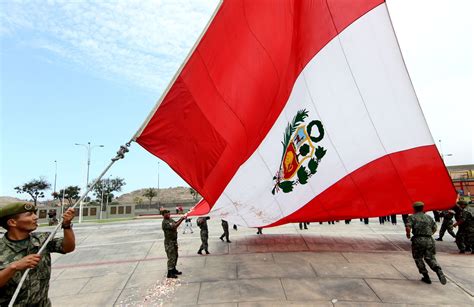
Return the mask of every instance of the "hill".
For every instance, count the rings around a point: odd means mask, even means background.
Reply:
[[[193,201],[193,197],[190,192],[189,187],[175,187],[173,188],[160,189],[158,194],[158,198],[156,197],[153,198],[152,203],[156,203],[159,197],[160,202],[169,203],[169,202],[173,203],[182,201],[185,202]],[[142,195],[145,193],[146,189],[139,189],[122,195],[114,199],[114,202],[125,203],[134,203],[134,198],[138,197],[142,198],[144,204],[148,203],[148,199]]]
[[[0,196],[0,205],[9,204],[7,203],[16,202],[21,202],[26,200],[22,199],[21,199],[13,197],[7,196]]]

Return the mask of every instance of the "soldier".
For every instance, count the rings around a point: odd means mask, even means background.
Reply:
[[[221,222],[222,227],[224,232],[220,237],[220,240],[224,241],[223,239],[225,236],[227,244],[232,242],[229,240],[229,226],[227,221],[222,219]]]
[[[459,220],[452,226],[455,227],[459,226],[459,229],[456,235],[456,243],[460,251],[463,255],[465,252],[470,250],[474,255],[474,211],[472,207],[468,207],[467,201],[458,201],[457,203],[461,209],[459,216]]]
[[[183,215],[177,222],[170,218],[170,210],[163,210],[162,213],[163,215],[162,228],[164,232],[164,245],[168,260],[167,263],[167,270],[168,268],[167,278],[177,278],[177,275],[181,275],[183,273],[176,269],[176,267],[178,256],[177,230],[182,221],[187,218],[187,214]]]
[[[445,210],[440,213],[440,214],[443,218],[442,224],[439,233],[439,237],[435,240],[438,241],[443,241],[443,237],[446,231],[455,239],[456,235],[453,230],[453,223],[454,211],[452,210]]]
[[[429,265],[432,270],[436,273],[441,283],[445,285],[447,281],[440,266],[437,262],[435,256],[436,252],[435,247],[435,242],[431,236],[436,232],[437,227],[434,220],[423,212],[424,203],[419,201],[413,204],[414,214],[409,216],[406,225],[406,237],[410,240],[410,232],[413,231],[413,238],[411,238],[412,244],[412,255],[419,271],[423,276],[422,281],[428,284],[431,284],[431,280],[426,269],[424,261]]]
[[[185,225],[183,230],[183,234],[185,234],[187,229],[189,229],[192,234],[193,232],[191,220],[191,218],[186,218],[185,221]]]
[[[207,221],[211,218],[207,216],[206,217],[202,217],[198,218],[197,223],[201,230],[200,233],[201,241],[202,243],[197,253],[201,255],[203,250],[207,253],[205,254],[210,254],[208,250],[208,228]]]
[[[24,285],[21,289],[15,302],[15,306],[52,306],[48,297],[49,283],[51,272],[51,258],[50,253],[54,252],[64,254],[71,252],[75,249],[75,238],[71,222],[74,217],[74,211],[71,207],[64,213],[62,227],[64,231],[64,238],[55,238],[48,243],[41,255],[37,253],[50,234],[46,232],[32,232],[38,228],[38,219],[36,207],[30,203],[19,202],[8,204],[0,208],[0,225],[8,231],[0,240],[0,306],[7,306],[13,296],[25,269],[31,269]]]

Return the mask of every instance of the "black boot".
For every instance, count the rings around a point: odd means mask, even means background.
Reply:
[[[220,238],[221,241],[224,241],[222,235]]]
[[[172,269],[174,270],[172,270],[175,275],[180,275],[183,273],[179,271],[175,268]]]
[[[441,268],[438,268],[438,270],[436,272],[437,275],[441,283],[441,284],[445,285],[447,282],[447,280]]]
[[[202,255],[202,249],[199,249],[197,253],[198,254]]]
[[[229,240],[225,241],[228,243],[231,243],[231,241]]]
[[[437,241],[442,241],[444,240],[440,237],[435,240]]]
[[[208,250],[205,250],[206,254],[210,254]]]
[[[422,278],[421,281],[426,282],[424,283],[430,284],[432,283],[430,278],[428,274],[426,273],[424,273]]]
[[[168,278],[176,278],[178,277],[174,274],[173,270],[168,270],[167,277]]]

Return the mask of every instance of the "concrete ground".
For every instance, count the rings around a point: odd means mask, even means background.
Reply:
[[[257,235],[255,229],[239,228],[237,232],[231,228],[230,232],[232,243],[225,243],[219,240],[222,229],[218,220],[210,220],[209,256],[196,255],[200,244],[199,231],[194,225],[194,234],[179,234],[179,252],[178,269],[184,273],[178,280],[166,279],[166,256],[164,250],[160,219],[150,220],[139,220],[110,224],[92,224],[74,225],[78,243],[76,251],[68,255],[54,255],[50,294],[53,306],[195,306],[383,306],[474,306],[474,254],[459,255],[453,240],[447,233],[444,242],[437,242],[437,258],[448,279],[448,283],[442,286],[434,273],[430,272],[433,284],[429,285],[422,283],[410,253],[410,241],[405,238],[401,220],[397,226],[389,224],[379,225],[378,219],[371,219],[370,224],[366,225],[354,219],[349,226],[342,221],[333,225],[312,223],[307,230],[299,230],[297,223],[263,230],[263,235]]]

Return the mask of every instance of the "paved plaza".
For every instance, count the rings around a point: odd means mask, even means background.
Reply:
[[[448,279],[447,285],[440,285],[435,273],[429,271],[434,284],[428,285],[423,283],[410,254],[410,241],[406,239],[400,218],[397,225],[387,224],[379,226],[378,219],[371,219],[370,224],[366,226],[357,219],[346,225],[342,221],[334,225],[311,223],[308,230],[300,230],[297,223],[263,230],[263,235],[257,235],[256,230],[240,227],[237,231],[230,229],[232,243],[225,243],[218,239],[222,232],[219,220],[209,220],[209,249],[211,254],[206,256],[196,255],[200,244],[199,231],[193,222],[194,234],[179,234],[179,252],[178,269],[184,272],[178,280],[166,279],[166,259],[161,228],[161,218],[147,220],[136,220],[118,223],[74,225],[78,244],[75,252],[68,255],[54,255],[50,294],[54,306],[239,306],[414,306],[474,306],[474,254],[459,255],[452,238],[446,234],[444,242],[437,242],[437,257]],[[42,226],[41,231],[49,229]]]

